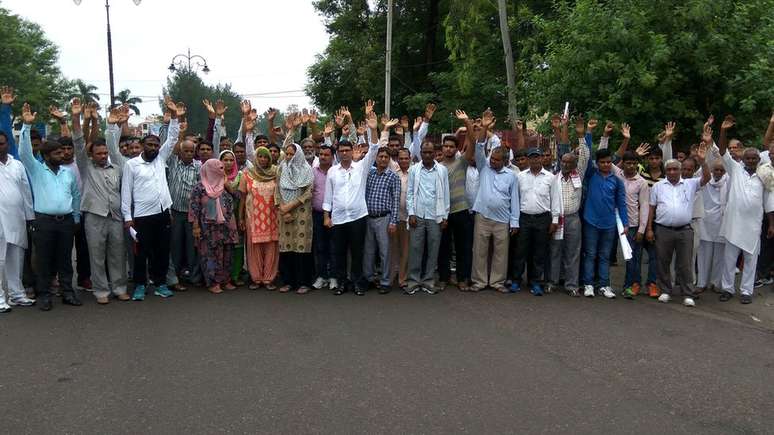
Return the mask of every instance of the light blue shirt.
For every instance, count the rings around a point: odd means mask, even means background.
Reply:
[[[505,166],[498,171],[492,169],[486,156],[484,148],[485,142],[476,143],[475,155],[477,168],[479,172],[479,188],[473,210],[488,219],[503,223],[508,223],[510,228],[519,228],[519,189],[516,175],[510,169]]]
[[[33,155],[30,133],[30,125],[24,124],[21,131],[19,152],[20,158],[27,172],[34,195],[34,203],[33,208],[35,212],[53,215],[62,215],[71,213],[76,223],[80,221],[80,193],[75,175],[68,169],[60,166],[59,170],[55,173],[44,163],[39,162]]]
[[[437,163],[429,170],[420,162],[418,164],[423,166],[419,169],[418,184],[418,195],[415,215],[419,218],[431,220],[436,220],[436,199]]]

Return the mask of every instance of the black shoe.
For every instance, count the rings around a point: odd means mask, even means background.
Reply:
[[[79,306],[83,305],[82,304],[82,303],[78,297],[74,294],[70,294],[72,295],[64,295],[62,298],[62,303],[66,305]]]
[[[364,296],[366,291],[360,288],[356,288],[354,292],[356,296]]]
[[[378,293],[382,295],[384,295],[390,293],[391,290],[389,286],[383,286],[378,289]]]
[[[40,310],[45,311],[50,311],[52,308],[52,302],[50,298],[40,298],[42,299],[38,299],[38,306]]]
[[[341,287],[339,287],[332,293],[337,296],[344,294],[346,291],[347,290]]]
[[[13,310],[12,309],[10,306],[6,306],[1,308],[0,309],[0,313],[7,313]]]
[[[724,302],[726,302],[733,298],[733,294],[723,291],[725,292],[722,292],[719,298],[719,301]]]
[[[740,300],[741,304],[748,304],[752,303],[752,297],[753,296],[744,294],[740,296]]]

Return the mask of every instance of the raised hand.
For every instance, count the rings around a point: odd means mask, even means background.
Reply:
[[[215,109],[216,116],[221,117],[223,116],[228,108],[223,101],[223,100],[220,99],[216,101],[214,109]]]
[[[735,118],[731,115],[726,115],[721,125],[721,130],[727,130],[735,126]]]
[[[376,130],[378,125],[377,120],[376,114],[374,112],[370,112],[366,120],[367,125],[369,129]]]
[[[333,133],[334,129],[334,125],[332,121],[330,121],[325,124],[323,133],[326,137],[327,136]]]
[[[636,152],[636,154],[641,157],[643,157],[647,156],[649,152],[651,147],[649,143],[642,143],[637,147]]]
[[[706,160],[707,150],[707,144],[703,143],[701,143],[696,150],[697,157],[702,161]]]
[[[519,133],[523,132],[524,128],[524,125],[522,120],[517,119],[517,120],[514,121],[514,125],[517,132]]]
[[[373,100],[370,99],[366,101],[365,106],[365,112],[366,117],[372,113],[373,113],[374,106],[375,104]]]
[[[483,128],[488,129],[492,127],[496,121],[496,120],[493,113],[490,108],[487,108],[483,113],[481,119],[481,123]]]
[[[28,103],[24,103],[22,109],[22,119],[24,124],[31,124],[35,121],[37,114],[36,112],[33,113],[29,104]]]
[[[313,124],[316,124],[318,121],[318,114],[315,110],[311,110],[309,113],[309,122]]]
[[[0,89],[0,103],[7,105],[9,105],[13,103],[15,99],[14,90],[12,87],[6,86],[2,86]]]
[[[255,109],[251,109],[251,110],[246,116],[246,118],[252,120],[252,121],[256,121],[258,117],[257,110]]]
[[[273,122],[276,117],[277,113],[278,115],[278,110],[275,108],[270,107],[266,113],[267,120],[270,122]]]
[[[350,124],[346,123],[342,128],[342,135],[346,137],[348,137],[350,134]]]
[[[184,120],[179,123],[179,138],[183,138],[185,135],[185,133],[187,130],[188,125],[187,120]]]
[[[73,98],[72,102],[71,103],[71,108],[70,108],[72,117],[73,116],[79,116],[82,112],[83,108],[81,102],[79,98]]]
[[[285,130],[288,131],[292,130],[294,128],[295,120],[296,116],[297,118],[297,114],[293,113],[290,113],[285,116],[284,122]]]
[[[714,121],[714,115],[710,114],[708,118],[705,122],[703,128],[713,125]],[[774,120],[774,115],[773,118]]]
[[[360,121],[357,127],[356,131],[358,136],[361,136],[365,135],[367,126],[365,121]]]
[[[240,102],[240,109],[243,116],[247,116],[250,112],[252,109],[251,104],[249,100],[244,100]],[[273,119],[273,116],[270,118]]]
[[[629,139],[631,138],[630,131],[630,125],[626,123],[622,123],[621,128],[621,132],[622,134],[625,139]]]
[[[392,119],[388,119],[383,117],[382,119],[383,129],[385,131],[387,131],[399,123],[399,119],[396,118]]]
[[[404,131],[409,129],[409,118],[407,115],[403,115],[400,119],[400,125]]]
[[[456,110],[455,111],[455,115],[457,119],[463,121],[463,122],[469,119],[468,115],[462,110],[458,109]]]
[[[168,124],[170,122],[172,115],[172,114],[169,110],[165,110],[163,114],[163,122],[164,124]]]
[[[579,137],[585,134],[585,120],[581,114],[575,121],[575,129],[576,133]]]
[[[110,124],[117,124],[119,121],[120,116],[118,108],[114,108],[110,110],[107,118],[107,122]]]
[[[59,122],[64,122],[65,118],[65,113],[60,110],[57,106],[53,105],[49,106],[49,114]]]
[[[608,120],[605,125],[603,133],[603,136],[608,137],[611,135],[614,130],[614,124],[613,122]]]
[[[164,96],[164,104],[167,109],[174,114],[176,110],[176,105],[169,95]]]
[[[301,118],[301,123],[305,124],[308,123],[310,118],[308,109],[304,108],[302,111]]]
[[[100,108],[96,102],[91,102],[93,103],[90,103],[92,109],[91,112],[91,118],[96,121],[100,120],[99,119],[99,112]]]
[[[713,131],[711,127],[707,124],[705,122],[705,126],[701,137],[701,141],[709,146],[710,145],[714,142],[713,137]]]
[[[352,120],[350,111],[349,111],[348,107],[344,106],[342,106],[340,110],[341,116],[342,114],[345,118],[345,120]]]
[[[203,106],[204,106],[208,113],[208,117],[213,120],[216,116],[214,107],[208,99],[203,99],[202,102]]]
[[[432,103],[428,103],[425,108],[424,117],[428,121],[432,119],[433,115],[437,108],[437,106],[436,105]]]
[[[335,122],[338,127],[340,128],[344,125],[344,121],[345,117],[341,110],[337,111],[334,117]]]
[[[413,131],[416,132],[420,129],[421,125],[423,122],[423,118],[421,117],[417,117],[414,122],[413,127]]]
[[[383,127],[389,120],[389,116],[388,118],[387,114],[382,114],[382,115],[380,119],[380,123]]]
[[[128,104],[124,104],[118,108],[119,119],[119,123],[121,124],[125,123],[129,120],[130,114],[130,110]]]
[[[292,120],[292,124],[293,128],[296,128],[305,123],[303,120],[303,115],[294,112]]]
[[[557,130],[560,128],[561,124],[561,120],[562,120],[560,115],[556,113],[554,113],[551,118],[551,125],[552,129]]]
[[[180,118],[184,117],[187,111],[187,109],[186,105],[182,102],[177,102],[176,105],[176,114],[178,118]]]
[[[666,124],[664,132],[665,134],[665,140],[669,140],[673,137],[676,125],[675,122],[670,121]]]
[[[590,131],[593,131],[598,125],[598,120],[594,118],[592,118],[588,121],[587,125],[587,129]]]
[[[256,124],[256,120],[254,119],[248,114],[248,116],[243,119],[243,128],[245,132],[249,132],[253,130],[254,129]]]

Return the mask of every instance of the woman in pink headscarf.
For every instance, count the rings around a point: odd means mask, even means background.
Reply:
[[[230,290],[235,288],[230,281],[230,273],[233,247],[237,243],[238,235],[234,211],[234,198],[225,190],[226,176],[223,162],[215,159],[209,159],[202,165],[201,170],[200,182],[192,189],[189,214],[189,221],[192,222],[194,236],[199,254],[201,269],[209,291],[215,294],[221,293],[225,289]]]

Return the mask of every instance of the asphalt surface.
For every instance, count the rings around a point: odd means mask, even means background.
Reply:
[[[774,334],[769,330],[703,309],[643,300],[576,299],[556,293],[540,298],[524,293],[503,296],[490,291],[468,295],[449,290],[435,296],[368,293],[365,297],[315,292],[305,296],[262,291],[239,290],[215,296],[201,290],[189,290],[166,301],[150,295],[144,302],[114,302],[100,307],[85,293],[83,308],[63,306],[58,302],[48,314],[31,307],[0,316],[0,433],[205,433],[226,432],[297,433],[499,433],[510,432],[589,433],[771,433],[774,422]]]

